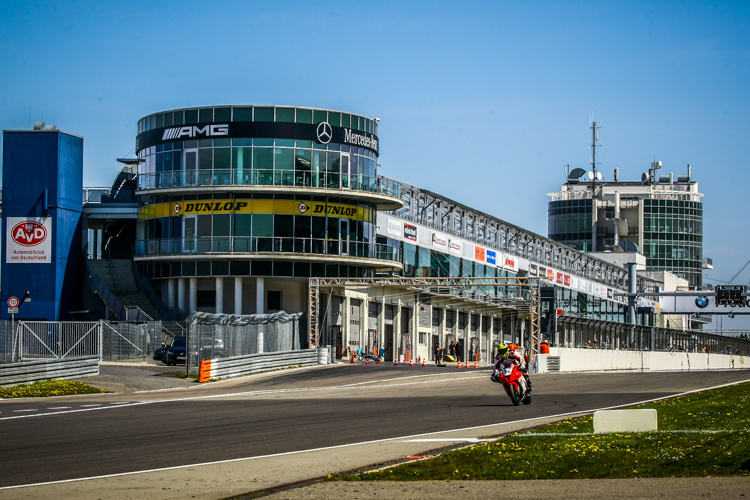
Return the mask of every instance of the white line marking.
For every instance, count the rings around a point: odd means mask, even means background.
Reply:
[[[80,405],[80,406],[85,408],[86,407],[96,407],[103,406],[100,404],[87,404],[83,405]]]
[[[529,423],[540,420],[553,419],[570,416],[590,414],[596,411],[614,409],[639,405],[661,400],[674,398],[699,392],[745,383],[748,381],[740,381],[706,388],[693,390],[664,397],[609,407],[599,408],[539,417],[535,417],[513,421],[490,424],[404,436],[332,446],[257,456],[223,460],[151,469],[136,471],[54,481],[12,486],[0,487],[0,491],[4,490],[46,485],[70,483],[98,479],[103,479],[155,472],[184,469],[202,466],[225,464],[267,458],[271,458],[338,449],[371,444],[398,441],[404,441],[421,437],[452,432],[467,432],[502,425],[507,425],[523,423]]]
[[[108,404],[112,405],[118,405],[131,404],[131,402],[113,402]]]
[[[22,409],[18,410],[12,410],[15,412],[30,412],[39,411],[36,409]]]
[[[64,407],[49,407],[46,409],[51,410],[58,410],[65,409],[69,409],[72,407],[66,406]]]

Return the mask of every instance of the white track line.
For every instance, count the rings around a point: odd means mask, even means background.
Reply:
[[[398,441],[404,441],[421,437],[452,432],[463,432],[474,431],[500,425],[507,425],[523,423],[531,423],[535,421],[573,416],[578,416],[604,410],[608,410],[644,404],[665,399],[669,399],[695,393],[740,384],[748,381],[739,381],[680,393],[661,398],[656,398],[622,405],[544,416],[505,422],[425,433],[354,443],[272,454],[183,465],[104,475],[12,486],[0,487],[0,491],[20,488],[77,482],[90,480],[110,478],[149,473],[184,469],[202,466],[226,464],[267,458],[271,458],[338,449],[371,444]]]
[[[455,377],[447,379],[420,381],[391,384],[386,384],[379,386],[371,386],[360,387],[364,384],[370,384],[376,382],[364,382],[348,384],[337,386],[312,387],[302,388],[247,391],[232,393],[195,396],[180,398],[156,400],[151,400],[121,404],[114,406],[101,406],[90,408],[82,408],[50,413],[42,413],[31,415],[18,415],[10,417],[0,417],[0,421],[23,418],[48,416],[89,411],[95,411],[134,406],[162,403],[193,401],[208,399],[227,398],[260,395],[266,395],[286,393],[332,391],[346,390],[356,388],[372,389],[437,383],[478,378],[478,376]],[[432,375],[403,377],[405,379],[427,377]],[[402,379],[397,378],[384,380],[379,382],[388,382]]]

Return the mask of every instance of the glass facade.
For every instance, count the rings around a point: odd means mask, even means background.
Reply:
[[[644,254],[647,258],[647,269],[652,270],[665,270],[688,280],[691,286],[702,286],[702,203],[689,201],[644,199]]]
[[[331,110],[272,106],[239,106],[184,109],[152,114],[138,121],[137,154],[140,160],[138,180],[139,218],[136,227],[135,256],[151,259],[140,264],[148,278],[207,276],[370,277],[378,267],[400,267],[401,247],[376,244],[374,218],[378,204],[400,202],[400,184],[377,179],[377,121],[365,117]],[[231,254],[231,260],[202,260],[210,255]],[[385,261],[364,266],[352,258]],[[362,192],[391,195],[394,201],[366,195]],[[294,255],[308,255],[306,262],[294,262]],[[190,255],[202,257],[192,261]]]
[[[593,251],[592,244],[593,212],[591,199],[582,199],[580,200],[573,200],[553,201],[548,203],[548,232],[549,238],[571,246],[580,251]]]

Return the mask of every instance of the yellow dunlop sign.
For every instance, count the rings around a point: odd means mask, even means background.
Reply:
[[[285,214],[339,217],[372,222],[373,212],[370,208],[334,203],[315,202],[311,201],[277,200],[226,199],[224,200],[190,200],[168,203],[163,203],[146,206],[139,209],[139,220],[143,220],[160,217],[194,215],[233,213]]]

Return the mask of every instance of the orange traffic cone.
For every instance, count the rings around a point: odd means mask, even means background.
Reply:
[[[422,366],[425,367],[427,366],[426,362],[426,358],[423,358],[422,361]]]
[[[376,366],[379,366],[380,364],[379,356],[377,359]]]
[[[414,361],[413,357],[410,361],[410,366],[413,367],[414,365]]]
[[[350,360],[350,364],[354,364],[354,356],[352,353]]]
[[[479,368],[478,364],[478,360],[479,359],[475,360],[475,363],[474,368],[477,369]]]
[[[465,368],[468,368],[466,369],[470,368],[470,364],[468,358],[465,364]]]
[[[366,365],[367,365],[371,364],[369,362],[369,358],[370,357],[366,358]]]
[[[458,363],[458,364],[457,368],[460,369],[461,367],[461,362],[459,358]]]
[[[398,355],[394,356],[394,366],[397,366],[398,364]]]

